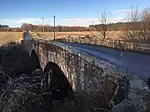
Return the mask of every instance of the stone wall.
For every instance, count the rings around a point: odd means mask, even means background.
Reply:
[[[119,40],[106,39],[102,39],[94,37],[77,37],[79,38],[69,37],[71,38],[60,39],[57,41],[66,42],[81,43],[92,44],[96,45],[100,45],[108,47],[120,49],[125,50],[129,50],[133,51],[146,53],[150,54],[150,46],[145,46],[141,44],[132,43]]]
[[[90,95],[95,94],[100,94],[97,96],[101,97],[104,96],[105,101],[107,98],[108,102],[107,103],[111,101],[114,96],[115,91],[118,86],[118,81],[121,77],[121,76],[118,72],[114,72],[112,68],[114,67],[109,64],[110,63],[105,62],[102,60],[95,60],[94,57],[89,56],[78,51],[75,51],[71,48],[69,46],[61,45],[58,43],[46,43],[42,44],[42,42],[36,41],[36,47],[35,47],[41,63],[43,70],[44,68],[48,62],[53,62],[59,65],[59,66],[62,70],[66,76],[69,82],[75,92],[83,92]]]

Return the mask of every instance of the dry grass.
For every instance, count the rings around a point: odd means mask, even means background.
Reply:
[[[22,32],[0,32],[0,45],[9,43],[15,41],[20,41],[22,38]]]
[[[75,37],[82,36],[80,37],[87,36],[88,35],[94,37],[92,36],[101,37],[100,33],[95,31],[86,31],[84,32],[56,32],[56,38],[65,38],[69,36],[74,37]],[[109,31],[107,36],[105,37],[107,38],[120,39],[120,40],[124,38],[122,38],[123,36],[123,32],[121,31]],[[54,33],[52,32],[43,32],[45,33],[41,32],[36,33],[39,35],[37,36],[48,38],[53,38],[54,37]]]
[[[143,44],[149,44],[149,40],[145,40],[141,38],[139,39],[135,39],[131,36],[130,35],[127,39],[126,36],[127,32],[125,31],[108,31],[106,37],[106,39],[120,40],[128,42]],[[88,35],[90,37],[97,37],[103,39],[103,37],[100,32],[92,31],[87,31],[85,32],[56,32],[56,39],[60,39],[64,38],[75,37],[75,38],[81,36],[79,37],[84,37]],[[54,33],[52,32],[43,32],[45,33],[41,32],[37,32],[39,33],[34,33],[33,37],[44,37],[46,39],[53,39],[54,37]]]

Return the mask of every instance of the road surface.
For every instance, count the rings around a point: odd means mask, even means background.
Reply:
[[[85,52],[89,54],[98,58],[98,59],[102,59],[107,61],[113,64],[117,65],[129,73],[131,73],[145,79],[146,78],[150,77],[150,55],[148,55],[140,53],[128,51],[123,51],[111,48],[102,47],[98,46],[94,46],[85,44],[79,44],[69,43],[67,44],[83,52]]]
[[[23,36],[24,40],[31,40],[33,38],[31,38],[29,33],[28,32],[24,32],[24,38]]]

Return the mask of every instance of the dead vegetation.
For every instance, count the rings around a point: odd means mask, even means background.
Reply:
[[[96,31],[88,31],[86,32],[56,32],[56,39],[64,38],[77,37],[86,37],[84,36],[89,37],[87,36],[92,37],[98,37],[99,38],[100,37],[100,33]],[[105,38],[108,39],[122,40],[123,38],[122,39],[123,35],[123,32],[125,31],[109,31],[109,33],[107,34]],[[43,32],[45,33],[41,32],[36,32],[38,33],[34,33],[33,37],[42,37],[40,38],[44,37],[43,38],[53,39],[54,36],[52,35],[55,33],[51,32]]]
[[[130,21],[131,25],[129,26],[127,26],[127,30],[128,31],[124,32],[124,40],[126,40],[130,42],[131,41],[137,43],[145,43],[149,44],[150,42],[150,9],[148,8],[141,10],[140,10],[136,8],[128,12],[127,17],[129,23]]]
[[[22,32],[0,32],[0,45],[6,44],[11,42],[20,41],[21,40],[23,36],[22,37]]]
[[[108,25],[110,22],[110,18],[109,20],[110,16],[109,18],[110,14],[110,13],[104,11],[104,12],[101,13],[101,17],[98,18],[99,21],[101,25],[101,27],[97,28],[96,27],[96,31],[100,32],[99,33],[99,37],[102,37],[104,40],[109,33],[108,29]]]

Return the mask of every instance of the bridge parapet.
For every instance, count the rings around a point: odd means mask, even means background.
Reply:
[[[150,46],[142,44],[140,44],[129,42],[124,41],[120,40],[107,39],[103,39],[95,37],[77,37],[79,38],[75,37],[68,37],[70,38],[58,39],[58,41],[66,42],[79,43],[91,44],[96,45],[100,45],[108,47],[115,48],[123,50],[127,50],[139,52],[146,53],[150,54]]]

